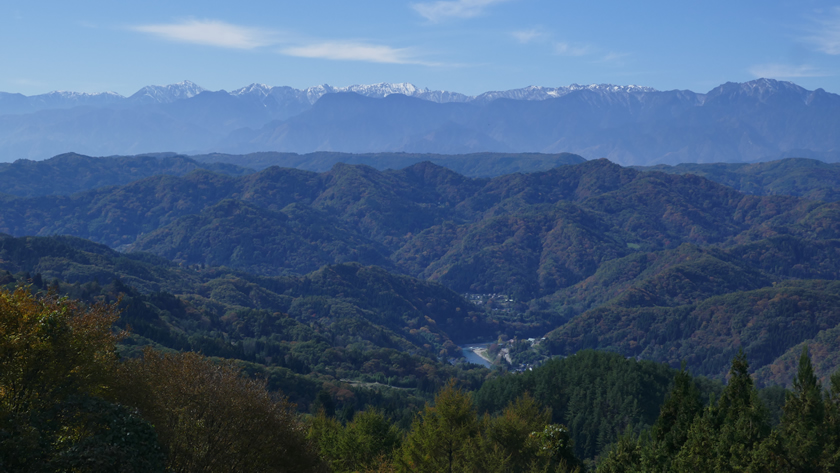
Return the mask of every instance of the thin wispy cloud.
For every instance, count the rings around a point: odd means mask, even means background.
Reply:
[[[817,77],[822,77],[830,75],[809,65],[791,65],[774,63],[766,64],[756,65],[750,68],[749,71],[755,78],[794,78]]]
[[[240,26],[216,20],[188,20],[178,23],[141,25],[130,27],[132,30],[153,35],[166,40],[235,49],[250,49],[277,44],[279,34],[276,32],[259,28]]]
[[[235,49],[252,49],[269,46],[280,46],[276,52],[289,56],[347,61],[357,61],[390,64],[412,64],[434,66],[442,64],[422,60],[417,50],[410,48],[395,48],[390,46],[357,41],[303,39],[271,30],[236,25],[216,20],[189,20],[177,23],[131,26],[131,30],[149,34],[171,41]]]
[[[580,57],[589,56],[592,61],[596,63],[610,63],[614,65],[623,65],[623,59],[630,55],[629,53],[621,53],[610,51],[605,53],[603,49],[594,45],[587,43],[563,41],[558,41],[554,39],[554,35],[540,27],[530,28],[511,32],[510,34],[515,40],[521,44],[529,44],[533,43],[543,45],[548,45],[555,55],[571,57]]]
[[[587,55],[595,52],[595,48],[590,45],[586,44],[562,42],[554,42],[554,52],[559,55],[566,56],[571,56],[578,57]]]
[[[630,54],[628,53],[623,53],[609,52],[601,59],[604,61],[616,61],[624,58],[630,56]]]
[[[633,55],[630,53],[621,53],[610,51],[594,62],[616,66],[622,66],[626,65],[626,58],[627,58]]]
[[[816,27],[812,34],[808,35],[804,39],[815,46],[817,50],[832,55],[840,55],[840,7],[833,7],[828,13],[823,15],[819,18],[815,18],[813,21]]]
[[[321,42],[312,44],[288,47],[280,50],[282,54],[299,57],[326,59],[330,60],[357,61],[392,64],[439,65],[419,60],[411,48],[395,48],[388,46],[363,43],[343,42]]]
[[[417,3],[411,5],[414,10],[419,14],[432,22],[438,22],[452,18],[471,18],[483,14],[485,10],[492,5],[509,1],[511,0],[441,0],[441,1]]]
[[[518,42],[524,44],[541,41],[547,39],[549,35],[540,29],[537,28],[524,29],[526,30],[515,31],[510,33]]]

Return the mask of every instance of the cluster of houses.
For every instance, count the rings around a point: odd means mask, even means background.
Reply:
[[[476,306],[485,306],[487,309],[495,311],[512,312],[514,302],[513,297],[505,294],[491,293],[465,293],[461,295]]]

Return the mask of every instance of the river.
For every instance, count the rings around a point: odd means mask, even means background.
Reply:
[[[467,362],[476,364],[490,368],[492,367],[492,364],[485,359],[476,354],[473,350],[476,348],[486,348],[494,342],[490,342],[486,343],[476,343],[467,345],[461,347],[463,355]]]

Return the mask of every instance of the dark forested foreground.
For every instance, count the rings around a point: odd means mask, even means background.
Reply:
[[[792,391],[786,393],[782,416],[778,426],[771,426],[767,408],[758,396],[748,372],[746,359],[742,351],[733,360],[728,384],[717,400],[713,399],[705,408],[699,393],[686,372],[680,372],[655,424],[640,435],[629,432],[622,437],[598,466],[598,472],[641,472],[666,471],[703,472],[707,471],[790,472],[831,472],[840,469],[840,371],[831,376],[829,391],[824,390],[814,372],[807,350],[803,350]]]
[[[840,457],[840,373],[834,375],[826,391],[815,376],[807,351],[802,352],[792,392],[770,393],[755,390],[743,352],[734,357],[726,387],[650,362],[638,362],[613,354],[587,352],[549,363],[526,374],[499,377],[472,394],[451,381],[417,414],[409,428],[401,429],[374,407],[338,419],[327,399],[313,415],[301,417],[282,394],[268,392],[265,382],[241,377],[238,368],[228,362],[211,360],[195,353],[166,354],[147,348],[140,358],[119,359],[116,342],[124,334],[112,331],[116,306],[99,303],[89,307],[51,294],[38,297],[24,289],[0,293],[0,470],[28,472],[280,471],[474,472],[659,471],[836,471]]]

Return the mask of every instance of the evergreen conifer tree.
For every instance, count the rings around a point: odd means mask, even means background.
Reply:
[[[800,358],[798,372],[793,381],[793,391],[787,394],[782,421],[779,428],[785,451],[792,467],[797,471],[804,472],[812,472],[817,471],[816,464],[823,450],[826,432],[824,431],[825,409],[822,387],[814,372],[808,352],[808,348],[804,347]]]
[[[745,353],[741,349],[732,362],[729,382],[716,405],[709,406],[701,416],[696,419],[690,428],[685,443],[674,461],[674,469],[678,471],[690,471],[695,472],[706,471],[727,472],[742,471],[749,467],[752,457],[752,452],[770,432],[767,412],[758,395],[748,371],[748,365]]]

